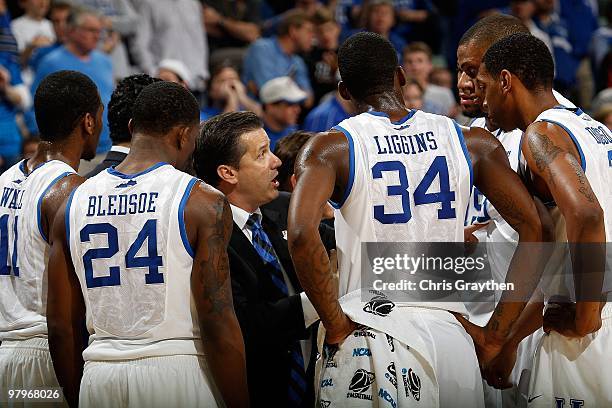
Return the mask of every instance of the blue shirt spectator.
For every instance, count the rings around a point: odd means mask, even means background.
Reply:
[[[349,118],[350,114],[345,109],[338,99],[340,97],[336,94],[329,97],[316,107],[306,116],[304,124],[304,130],[314,132],[322,132],[330,129],[345,119]]]
[[[270,38],[259,39],[250,46],[244,59],[242,79],[251,93],[257,95],[261,87],[270,80],[278,77],[289,76],[296,82],[301,89],[312,95],[312,90],[306,65],[298,53],[311,51],[314,34],[314,27],[308,16],[297,9],[286,14],[278,29],[278,36]]]
[[[298,130],[298,125],[291,125],[277,131],[272,129],[265,124],[264,128],[270,140],[270,149],[273,150],[277,141],[282,138]]]
[[[50,73],[62,70],[73,70],[81,72],[90,77],[97,87],[104,107],[103,128],[97,150],[98,155],[108,151],[112,144],[109,135],[106,107],[110,99],[113,89],[113,70],[110,58],[106,55],[96,50],[102,29],[102,24],[99,17],[86,10],[77,9],[68,21],[66,40],[64,45],[51,52],[40,61],[32,86],[33,94],[41,80]]]

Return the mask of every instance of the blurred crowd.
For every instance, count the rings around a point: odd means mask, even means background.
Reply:
[[[612,128],[612,4],[594,0],[461,0],[447,1],[425,0],[292,0],[20,0],[12,2],[0,1],[0,167],[4,169],[36,150],[38,132],[32,106],[33,96],[42,78],[55,71],[69,69],[85,73],[97,84],[104,105],[108,103],[116,82],[126,76],[140,72],[178,83],[193,92],[200,103],[202,121],[223,112],[249,110],[262,117],[273,148],[277,141],[297,131],[314,132],[327,130],[352,114],[352,107],[335,92],[338,79],[337,50],[342,41],[353,33],[365,30],[379,33],[390,40],[409,79],[403,91],[407,107],[450,116],[465,124],[456,101],[456,51],[459,38],[478,18],[494,13],[512,14],[522,20],[532,32],[549,46],[556,63],[555,89]],[[100,157],[113,146],[106,119],[98,148]]]

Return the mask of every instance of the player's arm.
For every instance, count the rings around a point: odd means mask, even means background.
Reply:
[[[196,183],[185,208],[185,220],[189,241],[195,252],[191,277],[191,287],[199,318],[201,336],[210,370],[227,407],[245,407],[249,404],[246,374],[246,363],[243,339],[233,306],[227,249],[232,227],[232,219],[231,210],[227,201],[221,193],[202,183]]]
[[[48,262],[47,318],[49,346],[55,372],[68,404],[72,407],[78,406],[79,388],[83,370],[82,352],[84,348],[83,328],[85,327],[85,307],[80,285],[73,265],[66,236],[65,212],[66,202],[63,202],[55,211],[56,215],[50,229],[50,238],[51,250]],[[78,185],[82,183],[83,179],[75,175],[62,180],[43,201],[43,220],[50,218],[52,210],[62,196],[60,192],[67,194]]]
[[[562,331],[564,335],[580,337],[597,330],[601,325],[600,310],[602,305],[599,301],[603,282],[603,273],[605,266],[605,232],[603,211],[582,169],[579,157],[575,146],[566,132],[558,126],[547,122],[535,122],[527,128],[525,138],[522,144],[522,149],[529,168],[535,179],[543,181],[556,203],[566,222],[566,232],[572,258],[577,300],[573,326]]]
[[[468,149],[472,159],[475,185],[483,193],[504,219],[519,234],[519,242],[512,258],[505,281],[514,285],[514,291],[504,291],[492,316],[482,332],[476,335],[475,341],[480,347],[479,353],[481,364],[485,365],[501,348],[509,334],[511,329],[539,282],[543,268],[543,260],[540,254],[541,245],[537,244],[542,240],[542,225],[536,206],[529,193],[518,176],[509,165],[506,152],[502,144],[487,131],[480,128],[472,128],[464,132]],[[472,335],[473,331],[468,330]]]
[[[348,177],[348,149],[346,137],[340,132],[330,132],[317,135],[308,142],[296,160],[296,174],[297,183],[291,197],[288,222],[288,244],[294,266],[302,287],[315,308],[327,332],[326,339],[329,344],[339,343],[351,333],[355,325],[344,313],[338,300],[338,287],[331,270],[329,257],[319,234],[319,224],[329,198],[338,201],[344,192]]]

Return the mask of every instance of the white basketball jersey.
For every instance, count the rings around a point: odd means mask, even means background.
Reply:
[[[609,185],[612,177],[612,135],[606,126],[596,121],[579,109],[567,109],[560,106],[544,111],[536,118],[535,122],[542,121],[555,124],[565,130],[574,143],[578,151],[582,168],[603,210],[606,236],[606,242],[612,242],[612,190]],[[557,241],[566,240],[565,232],[565,221],[560,215],[554,218],[556,230],[562,230],[557,236]],[[607,281],[604,290],[612,290],[611,282]],[[544,286],[545,295],[553,295],[557,293],[550,293]],[[571,275],[567,274],[566,281],[569,276],[571,282]]]
[[[43,163],[26,175],[25,160],[13,166],[0,176],[0,340],[19,339],[47,336],[46,307],[47,276],[46,267],[50,248],[42,230],[41,209],[42,202],[49,189],[60,179],[75,172],[67,163],[55,160]]]
[[[190,280],[193,260],[193,253],[187,238],[184,221],[184,207],[197,180],[166,163],[159,163],[145,171],[132,175],[123,174],[111,168],[88,180],[75,190],[68,203],[66,210],[67,237],[73,263],[81,285],[87,311],[87,325],[90,336],[89,346],[83,354],[85,360],[115,360],[179,354],[202,354],[199,327],[194,301],[192,297]]]
[[[404,119],[394,123],[383,113],[371,111],[342,121],[336,128],[344,133],[348,139],[350,151],[350,179],[342,202],[336,204],[336,238],[338,250],[340,283],[339,288],[341,296],[361,288],[361,242],[463,242],[463,223],[472,184],[472,174],[471,161],[459,126],[449,118],[420,111],[411,111]]]

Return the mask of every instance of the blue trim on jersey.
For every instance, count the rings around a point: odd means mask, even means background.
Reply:
[[[39,164],[34,168],[32,170],[29,174],[25,172],[28,170],[27,169],[25,165],[28,159],[24,159],[20,162],[19,167],[20,171],[22,172],[25,177],[28,177],[35,172],[35,171],[43,166],[48,163],[55,160],[51,160],[43,162]]]
[[[458,137],[459,142],[461,146],[467,162],[469,168],[470,176],[470,191],[472,191],[474,178],[473,173],[473,168],[471,159],[467,148],[465,142],[463,133],[459,125],[453,120],[452,120],[456,130]]]
[[[109,167],[107,170],[109,174],[125,179],[130,179],[141,176],[154,170],[160,167],[165,165],[169,165],[169,163],[165,162],[160,162],[138,173],[132,174],[125,174],[120,172],[113,167]]]
[[[45,196],[52,187],[54,185],[61,179],[73,173],[74,172],[64,172],[54,179],[45,189],[39,198],[37,205],[37,221],[39,232],[44,241],[48,243],[48,239],[45,235],[43,231],[42,222],[42,203]]]
[[[581,162],[581,166],[583,170],[583,172],[586,172],[586,162],[584,154],[582,149],[578,141],[571,131],[565,126],[562,124],[558,122],[548,119],[541,119],[542,121],[554,124],[560,127],[565,130],[573,141],[579,153]]]
[[[67,200],[65,211],[65,219],[66,237],[66,241],[68,253],[70,254],[70,221],[69,223],[71,205],[72,203],[73,197],[79,187],[76,187],[70,194]]]
[[[397,121],[391,121],[392,124],[397,125],[401,125],[411,118],[416,112],[416,110],[410,110],[409,113],[399,120]],[[389,118],[388,114],[386,113],[372,110],[365,112],[372,115],[377,116]]]
[[[553,107],[552,109],[555,109],[568,110],[578,116],[580,116],[584,114],[584,112],[581,108],[577,107],[574,108],[568,107],[565,106],[560,104]]]
[[[341,208],[347,199],[350,194],[354,182],[355,170],[355,163],[354,142],[350,132],[338,125],[337,125],[331,129],[340,130],[346,137],[349,145],[349,176],[348,183],[342,198],[341,198],[340,202],[336,203],[330,200],[329,201],[334,208],[339,209]]]
[[[25,177],[27,168],[26,170],[25,164],[27,160],[28,159],[24,159],[20,162],[19,167],[19,169],[23,174]]]
[[[194,185],[199,180],[196,178],[192,178],[188,184],[186,188],[183,196],[181,199],[178,210],[178,217],[179,229],[182,242],[188,254],[194,259],[195,254],[189,242],[185,226],[184,214],[184,210],[189,197]]]

